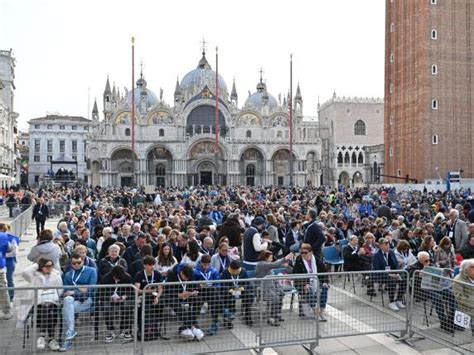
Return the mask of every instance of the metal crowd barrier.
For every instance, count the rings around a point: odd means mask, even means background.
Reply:
[[[0,354],[23,353],[36,353],[42,351],[38,346],[38,339],[50,325],[54,338],[60,346],[69,345],[69,350],[76,352],[110,352],[143,354],[152,353],[164,354],[213,353],[253,349],[258,353],[269,347],[281,347],[291,345],[303,345],[309,350],[315,350],[320,339],[346,336],[396,332],[406,335],[408,328],[408,309],[394,311],[388,308],[394,284],[403,305],[410,300],[407,291],[407,273],[403,271],[384,271],[380,272],[347,272],[306,275],[285,274],[258,279],[240,279],[151,284],[145,287],[143,295],[132,285],[101,285],[83,286],[92,296],[89,302],[85,296],[77,300],[77,314],[73,316],[65,311],[71,307],[71,300],[61,295],[56,310],[45,316],[41,300],[47,299],[48,294],[77,287],[51,288],[16,288],[12,319],[0,321]],[[77,336],[67,345],[68,328],[72,318]],[[377,296],[367,295],[367,288],[373,284]],[[49,339],[45,338],[45,349],[49,347]],[[5,287],[0,292],[7,292]]]
[[[20,237],[25,233],[32,222],[33,205],[20,205],[16,206],[14,212],[18,211],[17,215],[9,224],[10,228],[10,232],[15,235]]]
[[[473,335],[474,285],[450,278],[448,269],[431,268],[426,271],[416,271],[411,281],[410,332],[407,341],[416,340],[416,336],[444,343],[451,348],[457,349],[462,353],[474,353]]]
[[[408,315],[407,311],[409,299],[408,288],[408,272],[403,270],[395,270],[393,271],[376,271],[336,272],[319,274],[319,281],[322,285],[321,290],[327,287],[327,296],[323,295],[327,300],[326,312],[328,321],[320,324],[320,339],[329,338],[384,333],[395,333],[402,338],[408,331]],[[395,311],[389,308],[391,303],[396,303],[398,310]],[[324,298],[320,306],[324,307]]]
[[[106,285],[80,286],[81,291],[87,291],[81,295],[79,289],[73,286],[68,286],[44,289],[23,287],[14,289],[15,295],[12,307],[13,318],[0,321],[2,325],[0,332],[0,354],[34,354],[44,351],[64,351],[81,352],[92,351],[96,353],[106,352],[121,353],[138,353],[137,340],[138,329],[137,318],[138,298],[137,291],[133,285]],[[72,339],[68,340],[72,328],[77,333]],[[68,297],[67,291],[76,292],[72,297]],[[0,294],[11,289],[1,288]],[[5,311],[0,303],[0,310]]]

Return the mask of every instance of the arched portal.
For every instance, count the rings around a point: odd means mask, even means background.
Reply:
[[[188,154],[188,158],[189,160],[187,182],[189,186],[194,186],[199,184],[212,185],[210,184],[226,185],[227,181],[227,169],[225,157],[226,156],[222,146],[218,145],[216,150],[215,142],[211,140],[199,140],[190,147]]]
[[[134,179],[134,175],[137,170],[138,166],[138,160],[136,154],[126,147],[121,149],[117,150],[111,155],[112,172],[113,170],[116,176],[112,178],[115,180],[115,184],[122,186],[130,186],[135,183]],[[134,168],[132,165],[133,161],[132,154],[134,155]]]
[[[359,186],[363,184],[363,177],[361,172],[357,171],[356,171],[353,176],[353,185],[356,186],[360,185]]]
[[[296,159],[294,153],[292,159],[290,158],[290,153],[288,149],[279,149],[274,153],[272,158],[274,178],[274,184],[280,186],[285,186],[290,184],[290,178],[289,174],[291,169],[290,170],[291,159],[293,162],[293,166],[294,168]]]
[[[170,179],[172,168],[172,155],[170,151],[164,147],[160,146],[156,146],[149,151],[147,155],[147,161],[148,183],[151,185],[162,186],[162,187],[166,186],[170,184]]]
[[[251,186],[262,185],[264,181],[264,157],[261,151],[255,148],[247,148],[242,154],[240,160],[240,170],[242,178],[241,182],[242,184]]]
[[[350,184],[350,180],[349,176],[347,172],[343,171],[339,176],[338,183],[340,185],[349,186]]]

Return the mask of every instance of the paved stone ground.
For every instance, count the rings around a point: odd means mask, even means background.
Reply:
[[[343,279],[333,279],[329,295],[328,308],[328,322],[317,324],[314,318],[308,317],[301,320],[297,315],[297,306],[290,310],[290,297],[285,298],[284,314],[285,322],[279,327],[269,327],[264,320],[262,324],[262,341],[274,342],[279,341],[291,341],[301,337],[310,338],[315,334],[315,327],[319,324],[322,337],[328,339],[321,339],[314,353],[325,354],[441,354],[456,354],[460,353],[429,340],[421,340],[413,342],[413,348],[397,340],[388,334],[356,335],[360,332],[373,332],[380,330],[386,333],[403,328],[404,311],[397,314],[388,310],[386,306],[388,296],[385,294],[385,307],[382,307],[380,294],[371,301],[365,294],[360,282],[356,281],[356,293],[347,285],[343,289]],[[218,335],[204,338],[202,342],[185,342],[177,336],[177,323],[167,324],[166,334],[172,339],[145,342],[144,353],[177,354],[194,353],[214,351],[219,354],[230,348],[244,348],[257,344],[257,339],[254,330],[259,329],[258,320],[253,320],[258,324],[251,328],[242,325],[239,320],[235,320],[235,328],[231,330],[221,330]],[[26,340],[25,349],[22,348],[23,324],[17,320],[23,318],[31,304],[31,296],[25,291],[18,291],[14,304],[15,310],[15,318],[8,321],[0,321],[0,354],[29,354],[33,348],[32,333]],[[104,339],[106,334],[103,325],[98,336],[99,340],[94,340],[92,324],[87,314],[82,314],[79,320],[78,330],[79,335],[75,341],[76,347],[69,353],[84,354],[88,353],[101,354],[130,354],[133,350],[134,342],[125,344],[117,338],[112,344],[105,344]],[[20,275],[23,268],[30,264],[26,257],[30,249],[36,242],[34,225],[32,225],[24,235],[19,249],[16,281],[17,287],[28,286]],[[300,355],[309,353],[300,345],[266,348],[264,354]],[[226,353],[232,355],[255,354],[253,349]],[[47,220],[46,227],[53,229],[57,226],[58,218]],[[200,322],[206,322],[201,316]]]

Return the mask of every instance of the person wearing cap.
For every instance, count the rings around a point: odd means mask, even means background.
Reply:
[[[258,263],[259,257],[261,252],[267,249],[269,245],[271,245],[271,240],[262,241],[261,232],[263,230],[265,223],[265,219],[259,216],[254,218],[251,226],[245,231],[243,241],[243,265],[247,271],[254,271]]]
[[[221,289],[224,307],[224,327],[227,329],[232,329],[236,311],[236,303],[238,299],[242,300],[242,305],[244,317],[244,323],[249,326],[253,325],[251,309],[254,299],[252,284],[246,280],[248,279],[248,275],[246,269],[242,267],[238,260],[233,260],[227,268],[221,273],[220,278],[222,280],[233,280],[230,282],[223,282],[221,285]]]

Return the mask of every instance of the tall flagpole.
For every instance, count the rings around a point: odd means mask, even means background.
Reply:
[[[134,46],[135,39],[133,36],[131,40],[132,42],[132,101],[131,106],[132,104],[132,109],[131,136],[132,164],[132,170],[131,168],[132,176],[132,186],[135,185],[135,89],[134,91],[135,84],[134,65],[135,61],[134,54],[135,47]]]
[[[218,143],[219,137],[219,102],[218,98],[219,92],[219,88],[218,65],[218,48],[216,45],[216,82],[215,105],[215,144],[214,148],[215,156],[215,166],[216,172],[214,184],[219,186],[219,178],[218,159],[219,147]]]
[[[293,109],[292,88],[292,53],[290,56],[290,87],[289,108],[289,145],[290,157],[289,161],[290,165],[290,178],[289,185],[293,187],[293,143]]]

